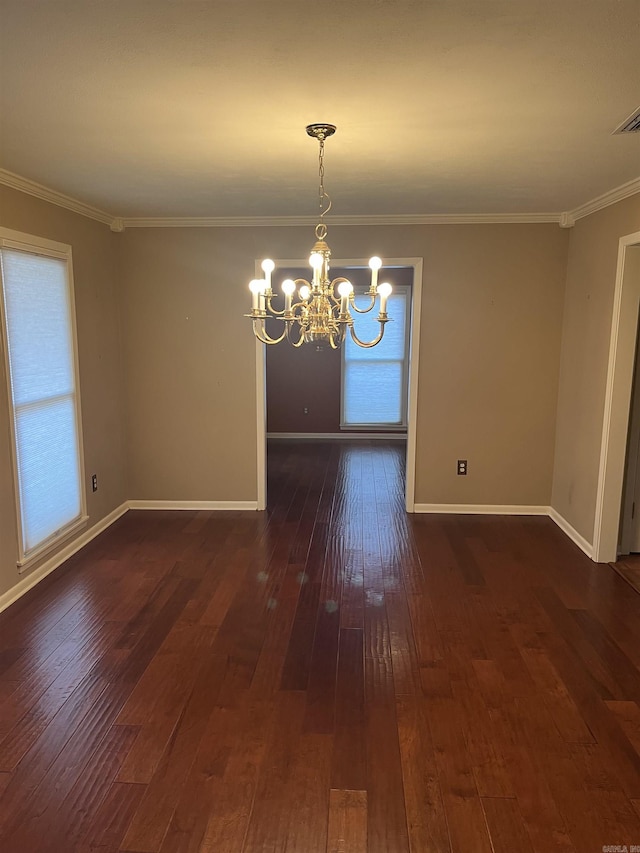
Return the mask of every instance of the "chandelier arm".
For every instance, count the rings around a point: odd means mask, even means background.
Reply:
[[[275,297],[266,297],[266,302],[267,310],[274,316],[281,316],[285,313],[285,309],[279,310],[272,307],[271,300]]]
[[[288,338],[291,345],[295,348],[299,348],[303,344],[305,340],[304,335],[304,331],[301,326],[300,335],[300,336],[297,342],[293,342],[290,337]]]
[[[385,322],[387,321],[379,320],[380,326],[380,332],[376,338],[369,342],[364,342],[359,339],[356,334],[353,325],[350,328],[351,337],[358,346],[362,348],[371,348],[377,345],[382,339],[384,334]]]
[[[335,287],[344,282],[351,284],[348,278],[342,277],[337,277],[329,283],[330,295],[331,298],[338,306],[341,302],[341,297],[335,297]]]
[[[363,309],[359,309],[355,303],[355,294],[352,293],[349,299],[351,306],[356,313],[363,314],[370,312],[374,308],[376,301],[376,295],[371,295],[371,303],[368,307]]]
[[[283,340],[287,334],[287,330],[286,326],[281,336],[277,338],[272,338],[268,335],[264,329],[260,329],[256,324],[255,319],[253,325],[255,337],[261,342],[268,345],[271,345],[279,343]]]

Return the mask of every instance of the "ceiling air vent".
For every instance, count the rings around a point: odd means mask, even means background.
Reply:
[[[633,133],[640,132],[640,106],[638,109],[616,128],[613,132],[613,134]]]

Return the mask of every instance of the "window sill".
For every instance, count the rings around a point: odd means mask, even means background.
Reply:
[[[69,540],[87,525],[89,519],[89,515],[83,515],[67,526],[63,528],[39,546],[26,554],[17,562],[18,574],[22,574],[33,566],[33,565],[52,553]]]
[[[340,424],[340,429],[346,431],[366,431],[371,432],[375,431],[388,432],[407,432],[407,425],[389,424],[345,424]]]

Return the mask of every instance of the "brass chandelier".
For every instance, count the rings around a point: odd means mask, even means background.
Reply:
[[[324,219],[331,207],[331,201],[324,188],[324,144],[326,139],[337,131],[333,124],[310,124],[306,129],[307,134],[317,139],[319,144],[319,221],[315,228],[316,242],[308,259],[312,270],[312,279],[283,280],[281,287],[284,298],[284,307],[280,311],[273,306],[274,292],[271,286],[271,277],[276,265],[271,259],[265,259],[261,265],[265,278],[251,280],[249,287],[252,294],[252,311],[246,315],[252,319],[254,335],[264,344],[278,344],[286,338],[295,348],[305,343],[327,344],[337,350],[345,340],[348,328],[353,341],[360,347],[371,349],[383,339],[385,325],[389,320],[387,313],[387,300],[393,288],[388,282],[378,283],[378,273],[382,265],[380,257],[372,257],[368,263],[371,270],[371,283],[364,295],[370,297],[370,304],[363,308],[357,308],[353,286],[348,279],[341,277],[330,280],[329,275],[331,252],[326,242],[327,230]],[[379,295],[380,299],[377,320],[380,326],[378,335],[371,341],[360,341],[355,331],[352,313],[365,314],[373,310]],[[284,321],[284,329],[279,337],[271,337],[266,331],[266,320],[269,316]]]

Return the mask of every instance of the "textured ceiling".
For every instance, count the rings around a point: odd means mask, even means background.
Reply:
[[[124,0],[40,0],[0,0],[0,167],[120,216],[282,216],[315,214],[317,199],[317,145],[303,130],[313,120],[338,124],[337,134],[327,142],[326,182],[335,215],[545,212],[565,211],[640,175],[640,134],[613,137],[610,132],[640,104],[640,0],[324,0],[315,4],[306,0]]]

